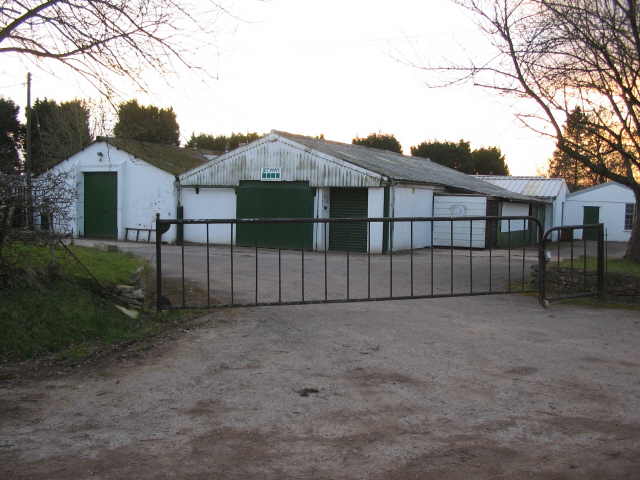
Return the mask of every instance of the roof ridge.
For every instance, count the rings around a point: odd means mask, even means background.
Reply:
[[[294,142],[299,142],[307,148],[311,148],[361,167],[393,180],[409,181],[447,186],[458,189],[518,201],[537,201],[534,197],[516,193],[499,186],[446,166],[440,164],[428,158],[406,155],[386,150],[360,145],[356,145],[324,139],[315,138],[273,129],[270,133]],[[369,151],[372,155],[361,158],[357,155]]]

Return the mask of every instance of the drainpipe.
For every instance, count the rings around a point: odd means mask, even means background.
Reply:
[[[178,176],[176,174],[175,179],[176,189],[177,195],[176,216],[178,220],[184,219],[184,212],[183,207],[181,201],[181,186],[180,181]],[[183,245],[184,239],[184,225],[180,224],[176,224],[176,245]]]

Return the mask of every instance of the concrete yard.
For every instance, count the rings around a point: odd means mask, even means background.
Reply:
[[[213,312],[202,326],[146,352],[60,376],[0,384],[0,478],[26,479],[413,479],[640,479],[640,312],[629,310],[608,310],[558,304],[545,311],[532,296],[499,295],[493,296],[340,304],[224,309]]]

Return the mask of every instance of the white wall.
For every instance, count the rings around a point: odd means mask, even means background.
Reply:
[[[395,186],[393,189],[393,202],[392,207],[393,213],[393,217],[431,217],[433,212],[433,189],[417,186],[408,187],[406,186]],[[392,224],[393,240],[392,245],[394,251],[410,249],[412,244],[411,237],[411,222],[395,222]],[[430,246],[431,238],[431,227],[430,222],[413,222],[413,248],[422,248]]]
[[[234,188],[199,188],[196,192],[196,188],[182,188],[181,197],[184,219],[236,219],[236,194]],[[213,244],[229,244],[231,235],[231,224],[210,224],[209,229],[209,242]],[[207,242],[207,225],[184,225],[184,239],[188,242],[203,243]],[[235,238],[235,226],[233,234]]]
[[[74,185],[77,193],[77,199],[72,216],[71,227],[75,236],[84,236],[84,172],[115,172],[117,176],[117,227],[119,239],[124,239],[126,228],[155,228],[155,215],[159,212],[162,218],[175,218],[177,201],[174,176],[103,142],[96,142],[51,169],[55,172],[66,172],[69,176],[69,182]],[[164,241],[175,242],[175,226],[162,236]]]
[[[314,218],[330,218],[330,188],[317,188],[314,200]],[[325,250],[325,243],[329,242],[330,224],[314,223],[313,228],[314,250],[321,251]]]
[[[379,218],[384,217],[384,188],[380,187],[376,188],[372,187],[368,189],[368,212],[367,214],[369,218]],[[383,223],[371,223],[370,228],[370,233],[369,246],[371,253],[382,253],[383,241]]]
[[[502,202],[501,216],[505,217],[516,216],[529,216],[530,212],[530,205],[524,203],[506,202]],[[511,232],[527,230],[528,226],[528,220],[517,220],[501,220],[501,232]]]
[[[451,246],[451,228],[453,228],[453,247],[467,247],[471,246],[475,248],[485,248],[485,238],[486,222],[482,220],[475,221],[454,221],[452,226],[449,221],[435,222],[434,227],[434,246]],[[486,197],[466,195],[457,196],[443,195],[436,195],[434,198],[433,217],[453,217],[486,216]],[[470,243],[470,233],[472,237]]]
[[[599,207],[599,221],[605,225],[607,241],[629,241],[631,231],[624,228],[625,204],[630,203],[635,203],[635,198],[632,191],[626,187],[612,182],[600,187],[582,192],[576,192],[568,196],[565,203],[564,225],[579,225],[584,223],[584,206],[590,206]],[[577,239],[582,239],[582,230],[577,230],[574,235]]]
[[[562,187],[560,191],[556,197],[553,203],[552,211],[552,215],[550,218],[551,222],[547,222],[545,229],[561,226],[564,224],[564,212],[567,195],[570,193],[565,183],[563,181]],[[560,232],[557,231],[552,233],[551,239],[556,242],[559,238]]]

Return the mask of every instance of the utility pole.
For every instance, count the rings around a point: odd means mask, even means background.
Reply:
[[[32,230],[34,221],[33,216],[32,178],[32,142],[31,133],[32,127],[31,116],[31,73],[27,73],[27,95],[26,118],[26,141],[25,164],[25,173],[27,189],[26,195],[27,193],[26,224]]]

